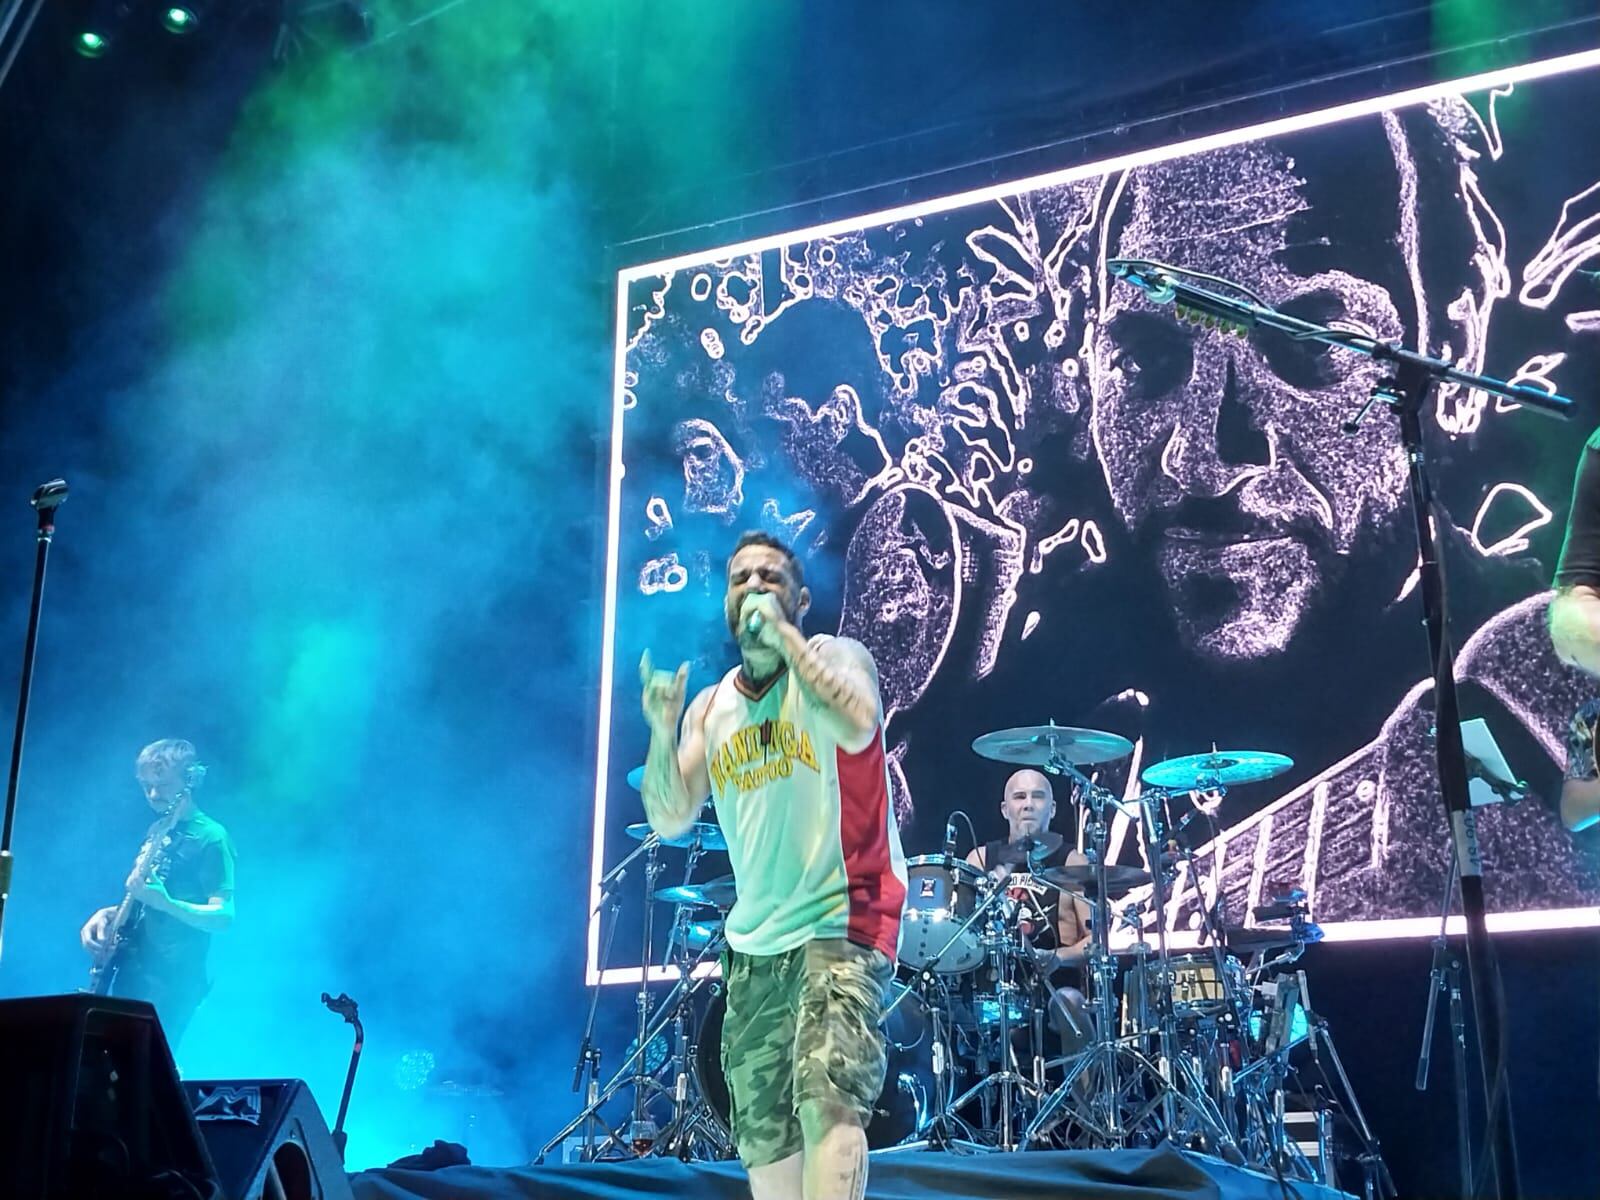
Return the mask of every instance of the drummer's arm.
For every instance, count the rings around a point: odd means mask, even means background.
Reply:
[[[655,832],[666,839],[681,835],[693,824],[710,792],[704,737],[704,717],[714,689],[708,688],[699,693],[684,714],[680,736],[674,738],[672,728],[653,725],[641,788],[641,793],[647,817]]]
[[[1055,952],[1059,965],[1079,963],[1086,956],[1091,938],[1089,908],[1084,900],[1073,894],[1063,893],[1057,916],[1058,934],[1058,946]]]

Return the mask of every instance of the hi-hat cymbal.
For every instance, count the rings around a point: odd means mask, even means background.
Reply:
[[[726,851],[727,845],[721,826],[705,822],[695,822],[684,833],[671,838],[661,837],[660,844],[687,849],[697,842],[702,850],[713,851]],[[626,826],[626,833],[635,840],[642,841],[653,831],[648,823],[636,823]]]
[[[1051,725],[1021,727],[990,732],[973,740],[972,747],[977,754],[991,760],[1014,764],[1044,766],[1062,762],[1078,765],[1091,765],[1120,759],[1132,753],[1133,745],[1129,740],[1113,733],[1089,729]]]
[[[1002,865],[1017,868],[1030,869],[1030,859],[1045,857],[1055,852],[1062,844],[1064,839],[1060,833],[1050,830],[1043,830],[1037,835],[1027,835],[1005,844],[997,853],[993,861],[987,861],[985,866],[992,867]]]
[[[723,923],[720,919],[712,921],[698,921],[689,923],[685,928],[684,941],[688,949],[697,954],[704,950],[713,940],[722,936]]]
[[[1047,868],[1034,872],[1033,878],[1062,890],[1081,893],[1095,891],[1099,888],[1098,867],[1086,863]],[[1108,863],[1105,867],[1107,895],[1123,894],[1134,888],[1150,882],[1150,874],[1139,868]]]
[[[641,791],[645,768],[642,764],[628,771],[625,777],[626,782],[629,787],[636,791]]]
[[[729,875],[702,882],[660,888],[654,894],[655,899],[668,903],[697,905],[724,909],[731,908],[736,898],[736,889],[733,876]]]
[[[1234,786],[1266,780],[1287,771],[1294,765],[1292,759],[1284,755],[1263,751],[1239,750],[1213,751],[1207,753],[1168,759],[1146,768],[1141,775],[1143,782],[1151,786],[1180,791],[1204,791],[1220,786]]]

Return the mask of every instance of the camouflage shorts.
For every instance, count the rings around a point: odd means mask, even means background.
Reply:
[[[768,1165],[800,1151],[803,1146],[798,1107],[808,1099],[853,1109],[867,1120],[882,1088],[886,1067],[885,1045],[879,1029],[884,993],[894,967],[884,953],[839,939],[816,940],[779,955],[755,956],[731,952],[724,966],[728,1004],[722,1032],[721,1061],[730,1092],[733,1136],[741,1159],[747,1167]]]

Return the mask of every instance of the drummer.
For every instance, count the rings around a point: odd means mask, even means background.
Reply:
[[[1000,808],[1008,826],[1008,837],[973,848],[966,861],[1006,885],[1008,895],[1017,903],[1017,916],[1041,977],[1047,980],[1060,968],[1081,965],[1091,942],[1090,909],[1083,897],[1061,892],[1031,877],[1030,866],[1047,867],[1087,863],[1087,858],[1050,827],[1057,811],[1050,779],[1039,771],[1027,767],[1012,774],[1006,782]],[[1070,1048],[1088,1035],[1083,995],[1076,987],[1054,987],[1050,1009],[1051,1021]]]

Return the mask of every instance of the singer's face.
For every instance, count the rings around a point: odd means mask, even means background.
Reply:
[[[1340,426],[1363,402],[1380,373],[1371,359],[1263,333],[1250,340],[1177,322],[1172,307],[1151,305],[1136,289],[1109,279],[1088,341],[1094,440],[1117,515],[1155,562],[1184,642],[1211,658],[1252,658],[1284,650],[1339,556],[1349,555],[1363,531],[1384,522],[1402,502],[1406,468],[1392,419],[1380,409],[1351,437]],[[1331,213],[1312,210],[1291,165],[1262,146],[1247,146],[1134,171],[1117,206],[1108,256],[1151,258],[1217,274],[1249,285],[1269,303],[1300,317],[1397,339],[1404,331],[1396,308],[1384,287],[1336,268],[1341,248],[1327,237]],[[1393,229],[1393,197],[1369,217],[1381,229]]]
[[[739,550],[729,561],[725,611],[729,629],[737,641],[746,636],[741,626],[740,615],[745,598],[752,593],[767,592],[776,596],[788,620],[797,624],[801,612],[804,590],[796,579],[788,558],[776,548],[760,545],[750,545]]]
[[[173,766],[156,766],[142,769],[136,773],[138,784],[150,807],[157,812],[164,812],[187,791],[186,772]]]
[[[1048,827],[1054,815],[1055,807],[1051,787],[1044,774],[1033,770],[1024,770],[1015,773],[1007,782],[1001,810],[1008,824],[1010,839],[1037,834]]]

